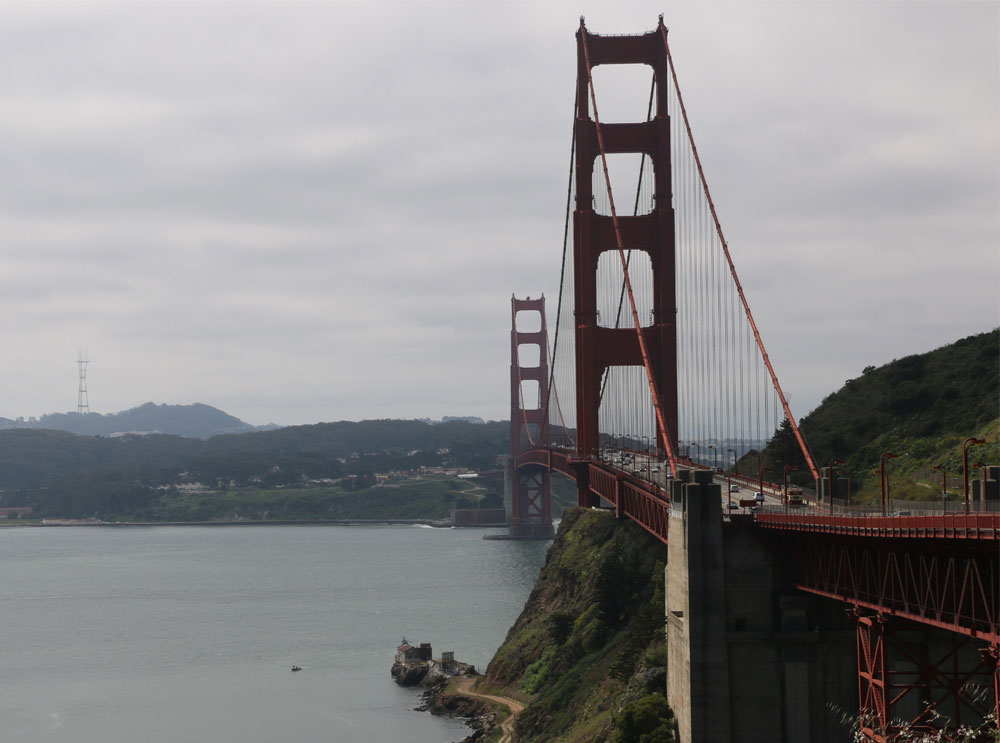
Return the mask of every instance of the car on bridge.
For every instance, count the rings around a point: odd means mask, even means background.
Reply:
[[[736,484],[732,484],[730,487],[730,492],[736,493],[740,492],[740,486]]]

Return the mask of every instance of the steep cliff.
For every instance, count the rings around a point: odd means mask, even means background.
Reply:
[[[616,520],[611,512],[574,508],[568,509],[537,582],[523,610],[491,662],[486,675],[476,686],[477,691],[519,699],[527,704],[516,720],[516,740],[525,743],[613,741],[617,743],[665,743],[671,740],[671,715],[665,701],[665,667],[663,573],[666,547],[631,522]]]

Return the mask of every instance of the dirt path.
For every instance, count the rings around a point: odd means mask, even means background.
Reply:
[[[524,709],[525,705],[515,700],[505,697],[483,694],[471,690],[475,679],[463,679],[458,683],[457,690],[460,694],[470,697],[484,699],[507,706],[511,714],[501,723],[502,736],[498,743],[512,743],[514,725],[516,716]]]

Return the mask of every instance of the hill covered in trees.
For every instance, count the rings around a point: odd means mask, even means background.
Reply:
[[[807,441],[817,466],[823,467],[836,458],[846,460],[841,469],[851,476],[855,491],[872,498],[879,490],[877,470],[880,455],[887,451],[901,456],[890,463],[894,476],[893,497],[928,498],[940,495],[940,473],[929,470],[937,464],[953,477],[961,475],[963,440],[973,436],[986,439],[987,445],[974,448],[969,462],[1000,463],[997,438],[1000,421],[1000,329],[986,333],[970,336],[930,352],[897,359],[880,367],[867,366],[859,377],[847,380],[842,388],[823,399],[822,404],[800,421],[800,428]],[[811,485],[811,478],[787,422],[778,431],[763,455],[763,466],[772,468],[778,481],[786,463],[801,467],[790,479]],[[741,471],[756,469],[755,461],[741,462]],[[957,483],[949,478],[950,489]]]
[[[179,511],[168,507],[170,498],[195,499],[187,487],[195,483],[216,493],[279,490],[284,512],[307,514],[326,513],[329,518],[361,518],[358,510],[335,509],[338,515],[315,504],[315,492],[303,495],[295,509],[287,505],[292,500],[291,489],[326,484],[340,494],[362,490],[375,484],[374,474],[398,471],[418,471],[421,467],[496,468],[497,457],[508,449],[509,426],[505,423],[475,424],[459,420],[435,425],[412,420],[382,420],[374,421],[325,423],[253,433],[217,436],[204,440],[166,435],[128,435],[109,438],[76,435],[61,431],[16,428],[0,432],[0,506],[31,506],[37,516],[144,518],[180,518]],[[232,510],[201,502],[188,509],[214,517]],[[348,482],[334,486],[333,482],[349,477]]]
[[[667,555],[663,545],[632,521],[615,519],[612,511],[568,508],[542,570],[522,612],[476,685],[476,692],[513,698],[527,705],[515,720],[516,740],[531,743],[559,740],[565,743],[673,743],[673,716],[664,696],[667,658],[664,630],[664,567]],[[482,736],[474,734],[465,741],[498,740],[496,724]],[[445,696],[456,692],[454,683]]]
[[[90,436],[111,436],[132,433],[158,433],[197,438],[205,438],[226,433],[244,433],[277,428],[274,424],[257,427],[246,423],[214,407],[200,403],[188,405],[171,405],[148,402],[135,408],[111,414],[89,413],[54,413],[35,418],[13,420],[0,418],[0,428],[22,428],[55,430]]]

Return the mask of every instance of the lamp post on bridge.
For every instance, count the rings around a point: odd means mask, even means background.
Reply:
[[[713,450],[713,471],[718,471],[718,450],[713,444],[708,444],[707,448]]]
[[[947,485],[946,478],[946,472],[943,466],[938,465],[931,468],[931,469],[940,471],[942,479],[941,492],[943,508],[944,512],[947,513],[947,494],[946,489]]]
[[[734,459],[733,467],[727,479],[727,504],[730,514],[732,509],[731,502],[731,495],[732,489],[731,484],[731,476],[733,472],[736,472],[737,464],[737,455],[735,450],[730,448],[726,451],[733,453],[733,461]]]
[[[980,498],[981,500],[985,497],[983,488],[985,487],[985,476],[984,469],[987,465],[983,461],[979,461],[972,464],[971,467],[979,468],[980,494]]]
[[[766,473],[772,473],[775,471],[771,468],[764,468],[763,472]],[[759,493],[760,491],[763,496],[762,477],[761,479],[760,484],[760,488]]]
[[[887,452],[880,455],[880,469],[879,467],[880,477],[882,515],[887,517],[888,488],[888,484],[885,472],[885,463],[886,459],[890,459],[899,458],[898,454]]]
[[[763,492],[762,481],[763,483],[763,476],[761,468],[761,453],[754,449],[752,449],[747,452],[747,455],[755,455],[757,458],[758,484],[758,492]]]
[[[830,492],[829,495],[829,514],[832,516],[834,512],[834,501],[835,479],[835,467],[839,465],[844,464],[843,460],[835,458],[830,461],[828,468],[828,488]]]
[[[791,471],[796,471],[800,468],[795,465],[784,465],[783,470],[783,486],[785,510],[787,514],[789,504],[788,487],[788,473]]]
[[[972,446],[986,444],[985,440],[980,438],[970,437],[963,442],[963,481],[964,503],[964,511],[967,516],[970,512],[968,478],[968,449]]]

